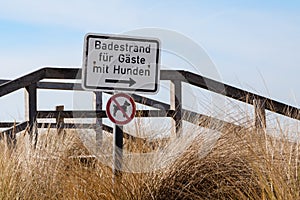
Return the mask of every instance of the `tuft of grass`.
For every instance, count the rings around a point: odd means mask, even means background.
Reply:
[[[231,127],[222,128],[222,136],[205,157],[201,157],[200,149],[205,142],[201,136],[195,138],[192,144],[182,153],[176,155],[175,161],[164,168],[145,173],[124,172],[121,179],[113,179],[112,169],[93,158],[82,159],[81,155],[89,155],[88,151],[81,142],[75,131],[67,131],[63,134],[57,134],[56,130],[48,130],[39,136],[37,145],[34,149],[27,132],[20,134],[15,149],[10,149],[4,140],[0,142],[0,199],[280,199],[289,200],[300,199],[299,164],[299,143],[290,141],[283,136],[274,137],[267,130],[250,128],[244,129],[238,129]],[[142,153],[145,149],[139,140],[139,146]],[[166,145],[160,143],[156,145]]]

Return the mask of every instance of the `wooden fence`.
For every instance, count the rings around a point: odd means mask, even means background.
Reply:
[[[299,109],[265,97],[207,78],[191,72],[179,70],[161,70],[160,75],[160,80],[167,80],[171,82],[170,100],[169,104],[135,94],[132,95],[135,102],[156,108],[158,110],[138,110],[135,117],[168,117],[173,119],[175,123],[177,137],[181,135],[183,120],[191,122],[204,127],[210,128],[208,121],[223,124],[224,127],[233,126],[234,128],[243,129],[244,127],[240,126],[215,118],[188,110],[182,108],[182,83],[186,83],[245,103],[253,105],[255,116],[254,123],[257,128],[262,128],[266,127],[266,118],[265,109],[295,119],[300,120]],[[76,83],[58,82],[45,82],[41,80],[46,79],[81,80],[81,69],[75,68],[43,68],[14,80],[0,80],[0,97],[7,95],[21,89],[25,89],[26,95],[26,109],[27,113],[26,121],[17,123],[9,122],[0,122],[0,128],[8,128],[2,132],[2,136],[6,136],[11,144],[16,142],[16,133],[30,127],[32,136],[37,141],[38,129],[42,124],[34,125],[38,118],[55,118],[57,123],[46,124],[53,128],[72,128],[80,125],[74,123],[64,123],[64,118],[75,118],[79,116],[82,118],[93,118],[96,114],[97,121],[95,125],[96,128],[100,126],[102,130],[112,132],[113,128],[102,124],[102,118],[106,118],[106,112],[97,108],[101,107],[103,92],[95,92],[96,106],[94,110],[77,111],[75,110],[65,110],[61,107],[51,111],[47,110],[37,110],[37,89],[56,90],[82,90],[81,84]],[[137,139],[128,134],[124,133],[125,138]],[[91,127],[91,124],[80,124],[81,127]],[[194,120],[198,118],[198,122]]]

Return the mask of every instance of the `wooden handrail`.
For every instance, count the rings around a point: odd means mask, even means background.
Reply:
[[[265,97],[234,87],[215,80],[210,79],[197,74],[182,70],[161,70],[160,77],[161,80],[167,80],[185,82],[200,88],[208,90],[245,103],[253,105],[255,101],[264,102],[264,108],[270,111],[295,119],[300,120],[300,113],[298,108]],[[22,88],[27,88],[35,84],[36,89],[48,89],[71,90],[82,90],[81,85],[77,83],[42,82],[43,79],[81,79],[81,69],[77,68],[58,68],[46,67],[14,80],[0,80],[0,97],[4,96]],[[159,108],[162,108],[166,110],[170,110],[170,105],[158,101],[153,99],[147,98],[134,94],[133,97],[139,103],[145,103],[145,105],[150,105],[157,104]],[[105,115],[99,115],[100,117]]]

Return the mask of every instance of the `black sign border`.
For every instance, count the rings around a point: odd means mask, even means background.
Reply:
[[[157,39],[136,38],[129,36],[106,35],[91,34],[87,34],[85,38],[85,45],[84,60],[83,75],[82,80],[83,88],[90,90],[97,91],[114,91],[127,92],[131,92],[136,93],[134,92],[149,93],[157,93],[159,88],[160,72],[159,74],[160,62],[159,64],[160,58],[160,41]],[[87,85],[86,80],[87,82],[87,67],[89,43],[89,39],[91,39],[92,38],[106,39],[119,40],[133,41],[144,42],[148,42],[155,43],[157,44],[156,57],[156,74],[154,86],[154,89],[145,89],[127,88],[107,87],[99,87],[91,86]]]

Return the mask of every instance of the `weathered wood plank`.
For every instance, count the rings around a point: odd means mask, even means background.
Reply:
[[[45,74],[45,70],[43,69],[37,71],[21,77],[17,79],[7,82],[1,85],[0,86],[0,97],[1,97],[15,91],[33,84],[35,84],[39,81],[44,78]]]
[[[173,118],[175,122],[175,133],[176,137],[180,137],[182,134],[182,84],[181,80],[172,80],[170,84],[171,84],[170,87],[171,88],[170,93],[170,109],[175,111]]]
[[[18,124],[22,122],[0,122],[0,128],[9,128]]]
[[[26,87],[25,88],[25,118],[28,122],[29,128],[30,126],[30,131],[29,131],[31,139],[34,141],[34,146],[36,146],[38,137],[38,130],[36,126],[35,126],[37,115],[37,90],[36,83],[34,83]]]
[[[43,78],[50,79],[81,79],[81,69],[77,68],[54,68],[46,67],[48,68],[43,68],[45,71],[45,77]]]
[[[81,84],[77,83],[68,83],[52,82],[38,82],[37,85],[38,89],[42,89],[59,90],[76,90],[83,91],[82,86],[81,88]]]
[[[20,123],[2,132],[1,133],[0,139],[3,139],[3,137],[6,137],[6,139],[8,147],[13,148],[15,147],[17,141],[16,140],[16,134],[24,130],[25,130],[28,125],[28,122],[23,122],[21,123]]]
[[[66,111],[68,110],[62,111],[47,111],[43,110],[37,112],[37,118],[45,118],[49,119],[52,118],[56,118],[59,116],[65,118],[107,118],[106,111],[102,110],[97,111],[93,110],[72,111]],[[172,110],[137,110],[136,113],[135,117],[173,117],[175,112]]]
[[[134,100],[137,104],[138,103],[149,106],[151,107],[160,109],[165,110],[170,110],[170,105],[157,100],[155,100],[151,98],[144,97],[136,94],[132,94],[131,96]]]
[[[56,116],[57,131],[59,135],[62,133],[63,133],[64,125],[64,117],[62,117],[60,113],[62,112],[60,111],[64,111],[64,106],[62,105],[58,105],[60,106],[56,106],[56,111],[60,112],[59,113],[57,117]]]
[[[259,129],[266,128],[266,119],[265,106],[265,102],[261,100],[254,100],[253,104],[254,108],[254,123],[255,127]]]
[[[1,85],[10,81],[12,80],[5,79],[1,79],[0,81],[0,85]]]
[[[202,114],[197,113],[192,111],[187,110],[183,110],[183,120],[187,121],[194,124],[198,125],[202,127],[214,130],[218,129],[217,130],[224,133],[225,132],[232,129],[236,130],[238,132],[247,130],[248,129],[242,126],[236,125],[232,123],[209,116]]]
[[[26,87],[25,94],[25,118],[29,123],[32,127],[36,120],[37,110],[37,90],[36,85],[35,83]]]

